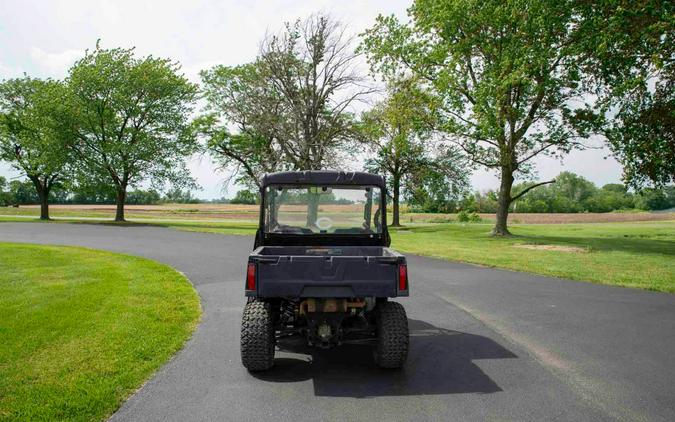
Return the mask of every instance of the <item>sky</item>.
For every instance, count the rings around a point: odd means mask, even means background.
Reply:
[[[284,23],[318,12],[329,13],[345,24],[356,35],[372,25],[378,14],[394,14],[404,19],[411,0],[333,0],[232,1],[228,0],[132,0],[72,0],[68,1],[46,0],[0,0],[0,79],[18,77],[25,73],[34,77],[64,78],[70,66],[100,39],[102,47],[135,47],[138,54],[172,58],[180,63],[186,76],[197,83],[199,71],[218,64],[235,65],[249,62],[255,58],[260,41],[267,31],[278,31]],[[575,172],[600,185],[620,181],[621,168],[605,148],[571,152],[563,161],[540,157],[535,161],[538,178],[548,180],[564,170]],[[195,196],[205,199],[234,196],[238,186],[223,184],[228,174],[218,171],[208,157],[192,157],[189,168],[203,189],[194,192]],[[471,177],[474,189],[485,190],[498,187],[498,180],[493,173],[479,169]],[[20,175],[6,164],[0,162],[0,176],[14,178]]]

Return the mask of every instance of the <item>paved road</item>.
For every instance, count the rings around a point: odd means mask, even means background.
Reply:
[[[252,238],[175,231],[156,227],[115,227],[79,224],[0,223],[0,241],[79,245],[146,256],[171,265],[188,275],[200,294],[204,311],[202,322],[187,346],[113,416],[113,421],[260,420],[444,420],[578,420],[675,420],[675,295],[594,285],[409,256],[412,296],[403,300],[411,322],[411,353],[404,371],[379,371],[371,362],[369,350],[359,345],[327,351],[277,352],[276,368],[262,375],[250,375],[239,363],[240,316],[244,302],[242,292],[245,258],[251,248]]]

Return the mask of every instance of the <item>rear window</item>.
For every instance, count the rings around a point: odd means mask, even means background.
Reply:
[[[267,187],[264,193],[265,209],[265,232],[270,233],[303,234],[373,234],[382,232],[382,217],[380,209],[381,199],[381,188],[374,186],[298,186],[272,185]]]

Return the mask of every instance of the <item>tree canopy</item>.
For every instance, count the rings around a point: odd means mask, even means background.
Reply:
[[[269,84],[264,69],[259,61],[234,67],[218,66],[201,72],[202,87],[207,103],[205,113],[194,121],[196,131],[206,137],[208,150],[212,153],[215,161],[223,168],[231,171],[237,182],[249,186],[256,186],[263,174],[286,169],[290,167],[285,161],[280,147],[277,127],[283,124],[282,103],[274,87]]]
[[[72,126],[77,136],[72,148],[78,156],[79,170],[79,180],[84,184],[111,184],[115,187],[117,207],[116,221],[124,220],[124,209],[127,187],[148,180],[158,185],[168,182],[178,185],[192,182],[185,161],[197,148],[196,141],[189,131],[189,118],[198,88],[179,73],[179,66],[169,60],[151,57],[136,58],[133,49],[102,49],[97,45],[95,50],[89,52],[71,68],[67,81],[71,94]]]
[[[240,181],[250,186],[256,184],[261,173],[286,169],[309,170],[339,167],[350,154],[349,144],[357,139],[352,105],[373,91],[357,68],[357,54],[353,52],[353,41],[340,23],[325,15],[313,15],[306,19],[287,24],[280,33],[268,34],[262,42],[259,54],[254,62],[236,67],[218,66],[201,73],[208,106],[198,126],[201,133],[206,134],[212,152],[216,153],[222,165],[233,170]]]
[[[437,123],[437,111],[432,97],[424,91],[414,78],[404,78],[389,81],[386,98],[361,116],[361,127],[363,136],[374,155],[366,161],[366,169],[386,175],[392,203],[392,226],[400,225],[399,207],[402,190],[409,201],[428,202],[430,196],[439,201],[446,201],[453,196],[460,196],[468,183],[469,170],[465,160],[455,151],[454,147],[440,142],[435,138],[435,127]]]
[[[602,130],[614,155],[623,166],[625,181],[635,188],[651,185],[660,186],[675,182],[675,4],[671,1],[647,1],[613,0],[585,1],[577,0],[571,6],[580,17],[578,50],[583,59],[581,63],[583,70],[594,77],[599,108],[604,118]]]
[[[473,162],[498,172],[501,178],[500,203],[494,233],[498,235],[509,234],[506,225],[509,206],[514,199],[511,190],[516,174],[528,174],[531,169],[531,160],[539,154],[563,154],[581,145],[578,139],[587,134],[587,106],[584,102],[584,84],[576,63],[573,26],[575,17],[567,2],[549,0],[535,1],[521,1],[417,0],[409,10],[411,23],[402,23],[392,16],[379,16],[374,27],[365,32],[362,46],[374,70],[385,75],[412,74],[428,83],[430,91],[436,94],[444,120],[442,127],[449,140],[459,146]]]
[[[625,103],[615,119],[605,131],[614,155],[623,166],[624,172],[624,180],[633,187],[640,188],[646,185],[664,186],[670,183],[675,183],[675,77],[667,80],[656,81],[654,91],[640,90],[632,96],[636,97]]]
[[[68,144],[72,138],[72,134],[64,121],[65,112],[64,103],[67,93],[64,84],[58,81],[33,79],[27,76],[22,78],[3,81],[0,85],[0,158],[9,162],[26,177],[31,181],[35,188],[41,205],[40,219],[49,219],[48,200],[52,188],[68,179],[72,157]]]

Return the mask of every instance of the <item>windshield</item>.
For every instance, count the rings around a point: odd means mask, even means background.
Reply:
[[[272,233],[301,234],[373,234],[382,232],[382,216],[380,211],[381,197],[381,188],[373,186],[294,186],[272,185],[265,189],[265,232]]]

